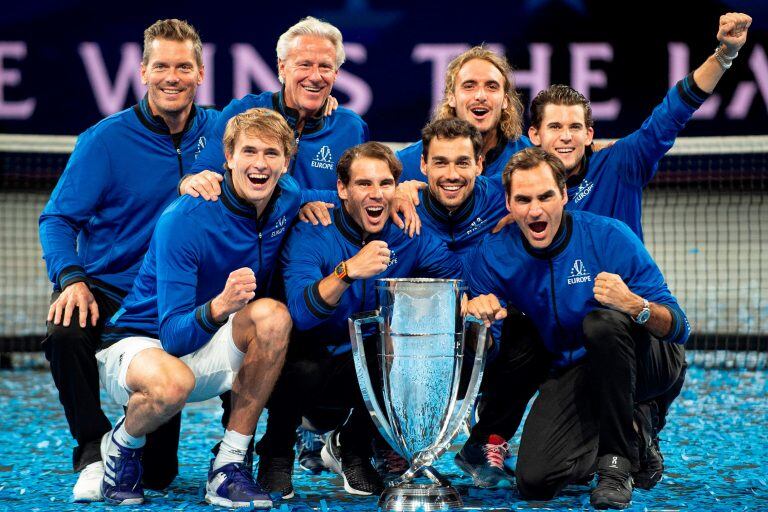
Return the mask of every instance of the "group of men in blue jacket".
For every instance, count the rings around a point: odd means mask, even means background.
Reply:
[[[143,486],[162,489],[176,477],[179,413],[185,403],[232,392],[224,418],[225,432],[209,468],[205,500],[215,505],[271,507],[274,493],[291,498],[296,426],[319,405],[346,410],[322,451],[322,461],[342,477],[347,492],[366,495],[382,492],[383,478],[372,464],[374,429],[357,386],[346,323],[349,315],[375,307],[374,279],[416,276],[465,278],[470,288],[467,312],[495,325],[495,357],[488,363],[478,421],[455,461],[481,486],[493,486],[511,477],[503,462],[528,401],[540,391],[523,430],[515,477],[522,498],[548,500],[569,484],[586,482],[598,473],[591,501],[596,508],[625,508],[635,485],[649,489],[661,478],[663,463],[657,435],[686,375],[683,345],[690,330],[683,312],[642,243],[640,204],[642,191],[685,123],[713,90],[745,42],[750,17],[731,12],[721,17],[715,54],[671,89],[638,131],[594,153],[590,102],[568,86],[551,86],[533,99],[528,139],[522,135],[522,108],[505,59],[479,46],[457,57],[448,68],[444,100],[419,142],[397,153],[368,139],[367,124],[350,110],[329,108],[331,90],[345,56],[340,31],[328,23],[307,17],[283,33],[276,46],[282,91],[235,99],[221,114],[193,105],[194,92],[204,77],[200,37],[186,21],[162,20],[145,30],[142,78],[149,92],[137,106],[107,118],[82,134],[40,221],[40,239],[54,291],[44,346],[76,446],[72,461],[80,475],[73,491],[75,500],[133,504],[144,502]],[[267,431],[258,445],[258,478],[254,478],[250,461],[255,427],[264,406],[270,410]],[[113,428],[99,404],[99,380],[111,398],[127,408]],[[418,220],[391,219],[396,203],[411,197],[424,229],[413,237]],[[401,175],[427,184],[408,183],[397,192]],[[497,222],[512,224],[491,234]]]

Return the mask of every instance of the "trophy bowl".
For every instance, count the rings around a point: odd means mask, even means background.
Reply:
[[[376,280],[378,310],[356,314],[349,319],[350,335],[356,371],[364,401],[374,423],[386,441],[411,464],[402,476],[388,483],[378,502],[380,510],[404,511],[457,509],[463,506],[460,496],[450,483],[431,466],[449,446],[472,407],[479,390],[485,359],[486,329],[482,322],[470,316],[461,316],[461,297],[465,289],[461,280],[403,278]],[[459,399],[462,366],[467,363],[473,364],[464,400]],[[366,336],[375,337],[376,354],[366,354]],[[413,482],[419,477],[426,477],[427,483]],[[371,371],[379,372],[372,380]]]

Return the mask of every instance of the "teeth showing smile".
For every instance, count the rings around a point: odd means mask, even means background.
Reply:
[[[572,152],[576,149],[574,148],[556,148],[556,152],[560,154],[567,154]]]
[[[247,176],[249,180],[252,184],[259,185],[266,183],[270,175],[258,173],[252,173]]]
[[[470,109],[471,112],[477,116],[482,116],[488,113],[489,111],[490,110],[484,107],[475,107]]]
[[[317,93],[321,91],[322,89],[322,87],[309,86],[303,86],[304,89],[309,92],[313,93]]]
[[[382,214],[384,209],[383,206],[370,206],[365,208],[367,214],[372,217],[374,218],[378,218]]]
[[[449,185],[441,185],[441,188],[445,190],[450,192],[454,192],[460,190],[462,187],[462,185],[456,184],[453,184]]]

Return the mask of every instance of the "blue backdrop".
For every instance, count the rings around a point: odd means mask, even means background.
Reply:
[[[598,137],[618,137],[637,127],[672,83],[714,51],[718,15],[735,9],[751,14],[755,20],[748,43],[718,88],[718,97],[707,104],[683,135],[756,134],[767,132],[768,106],[768,2],[756,0],[677,2],[650,0],[642,2],[601,2],[585,0],[544,0],[467,2],[462,4],[403,1],[386,2],[358,0],[318,2],[249,2],[235,3],[187,1],[175,7],[160,6],[158,2],[102,2],[51,0],[14,3],[0,15],[0,133],[76,134],[108,114],[131,105],[143,94],[138,73],[142,29],[161,17],[184,17],[198,28],[206,45],[207,83],[198,91],[199,102],[224,107],[232,97],[277,87],[274,46],[280,33],[303,16],[314,15],[336,24],[344,34],[349,56],[333,92],[342,102],[365,116],[376,140],[413,141],[441,93],[443,69],[450,59],[469,45],[485,42],[506,52],[516,70],[517,83],[527,105],[532,94],[552,83],[568,83],[584,91],[593,101]]]

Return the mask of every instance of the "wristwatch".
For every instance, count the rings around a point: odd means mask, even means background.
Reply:
[[[342,261],[335,267],[334,272],[335,276],[343,281],[348,284],[352,284],[354,280],[348,276],[347,271],[346,262]]]
[[[645,299],[641,299],[643,300],[643,307],[637,316],[632,318],[634,322],[640,325],[644,325],[649,319],[651,315],[649,301]]]

